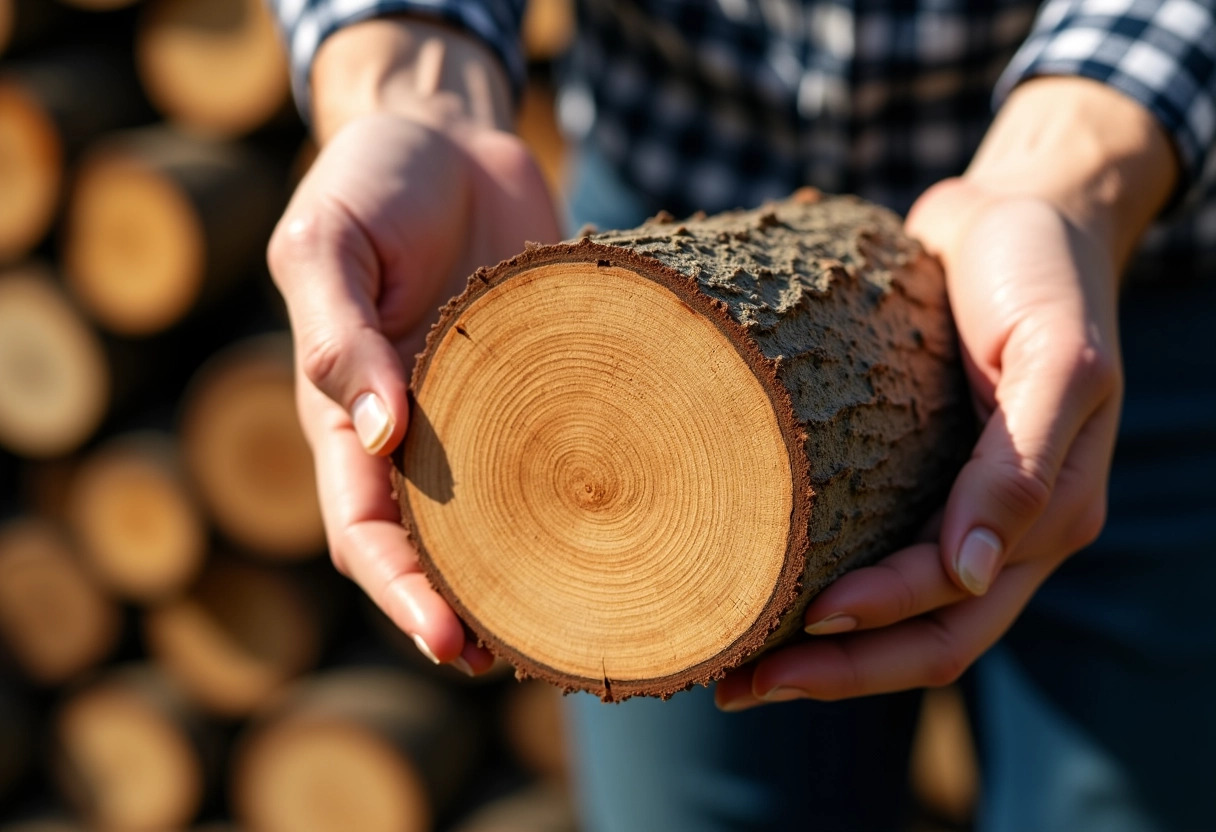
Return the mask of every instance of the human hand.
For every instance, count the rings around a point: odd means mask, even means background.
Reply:
[[[942,261],[974,402],[984,426],[972,456],[953,484],[935,541],[914,545],[842,577],[812,601],[804,620],[814,640],[776,651],[729,675],[717,686],[716,701],[726,711],[797,698],[836,699],[951,683],[1009,628],[1040,584],[1073,552],[1093,541],[1102,527],[1122,389],[1116,318],[1119,262],[1130,247],[1123,234],[1132,225],[1067,192],[1010,185],[1011,178],[981,167],[978,174],[943,182],[926,192],[912,209],[906,226]]]
[[[338,570],[352,578],[399,627],[413,636],[421,651],[437,662],[450,662],[471,674],[488,669],[493,657],[466,639],[460,620],[427,581],[402,526],[398,506],[390,496],[387,454],[402,441],[409,420],[404,359],[420,351],[440,303],[460,291],[476,267],[497,262],[522,250],[525,240],[555,241],[559,229],[547,188],[527,149],[511,134],[458,118],[429,119],[389,112],[357,113],[334,132],[296,192],[268,247],[271,272],[287,303],[296,348],[298,408],[303,428],[314,454],[321,507],[331,556]]]

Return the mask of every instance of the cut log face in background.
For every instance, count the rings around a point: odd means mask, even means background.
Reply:
[[[526,674],[613,700],[633,695],[665,695],[712,680],[798,630],[809,598],[845,570],[872,561],[906,543],[943,498],[970,446],[972,418],[940,267],[906,236],[896,215],[852,198],[824,198],[809,189],[782,203],[679,223],[665,214],[634,230],[585,237],[577,242],[535,248],[471,278],[467,290],[447,306],[414,370],[411,424],[393,481],[406,523],[432,581],[482,640]]]

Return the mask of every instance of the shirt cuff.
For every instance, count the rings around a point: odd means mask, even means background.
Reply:
[[[361,21],[393,14],[407,14],[448,23],[460,28],[482,41],[499,59],[507,73],[515,100],[519,100],[526,78],[526,67],[520,42],[520,32],[524,0],[268,0],[278,19],[289,53],[293,92],[298,109],[306,122],[310,120],[310,74],[313,61],[320,46],[327,37],[345,26]]]
[[[1182,166],[1179,190],[1171,204],[1186,200],[1202,190],[1202,179],[1216,177],[1216,165],[1205,166],[1216,142],[1216,0],[1046,0],[1029,35],[997,83],[994,98],[997,107],[1018,83],[1040,75],[1066,75],[1088,77],[1119,90],[1147,108],[1172,138]]]

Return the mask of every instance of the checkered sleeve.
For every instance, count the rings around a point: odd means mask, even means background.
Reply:
[[[525,80],[525,63],[519,36],[525,0],[267,0],[279,23],[289,54],[294,95],[301,114],[308,120],[310,99],[309,80],[312,63],[319,47],[326,38],[344,26],[360,21],[392,14],[411,14],[451,23],[482,40],[501,59],[517,97]]]
[[[1122,91],[1149,109],[1172,137],[1183,167],[1183,182],[1178,198],[1187,190],[1194,194],[1216,176],[1216,164],[1207,164],[1216,143],[1216,0],[1045,0],[1031,32],[999,80],[994,97],[998,104],[1018,82],[1037,75],[1072,75],[1093,78]]]

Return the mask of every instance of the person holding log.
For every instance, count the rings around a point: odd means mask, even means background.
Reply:
[[[967,677],[982,740],[982,830],[1204,829],[1216,823],[1208,792],[1216,764],[1203,750],[1216,736],[1216,629],[1209,595],[1216,568],[1210,465],[1216,461],[1215,184],[1204,172],[1216,132],[1216,9],[1210,0],[1018,3],[1000,5],[779,2],[615,4],[587,0],[560,109],[580,146],[568,204],[575,221],[626,229],[664,208],[677,215],[755,204],[805,185],[860,194],[908,215],[907,227],[942,264],[982,432],[925,541],[900,550],[831,584],[805,611],[806,641],[769,652],[708,689],[611,706],[574,696],[569,707],[580,751],[575,770],[587,829],[889,829],[897,826],[918,689]],[[492,661],[422,574],[384,480],[409,425],[404,358],[421,349],[431,310],[462,287],[472,271],[561,236],[555,208],[532,158],[509,132],[512,94],[522,80],[517,3],[386,0],[337,4],[322,1],[279,4],[293,59],[297,96],[323,148],[276,230],[268,255],[296,333],[301,421],[313,447],[332,557],[432,659],[479,673]]]

